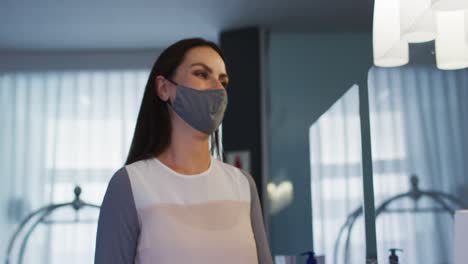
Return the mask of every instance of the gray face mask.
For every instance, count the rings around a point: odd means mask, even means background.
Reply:
[[[205,90],[198,90],[178,84],[169,79],[169,81],[176,85],[176,98],[172,104],[169,100],[168,103],[175,112],[186,122],[191,126],[196,129],[207,134],[213,133],[219,126],[222,122],[228,101],[227,94],[225,89]]]

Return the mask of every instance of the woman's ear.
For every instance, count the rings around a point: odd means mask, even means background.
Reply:
[[[156,89],[157,96],[163,101],[165,102],[169,100],[170,96],[170,90],[168,86],[168,83],[165,77],[164,77],[160,75],[158,76],[157,76],[155,81]]]

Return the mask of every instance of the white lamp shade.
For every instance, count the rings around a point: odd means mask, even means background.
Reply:
[[[451,70],[460,69],[468,67],[468,52],[467,31],[465,19],[468,12],[463,10],[457,11],[437,11],[436,13],[437,35],[435,43],[437,68],[444,70]]]
[[[435,39],[435,21],[434,14],[431,8],[432,0],[400,0],[401,8],[401,31],[403,39],[410,43],[417,43],[431,41]]]
[[[465,10],[465,38],[466,36],[465,41],[467,44],[468,46],[468,10]]]
[[[401,39],[400,22],[400,1],[398,0],[393,1],[385,0],[375,0],[374,8],[373,35],[373,45],[374,65],[382,67],[395,67],[404,65],[409,62],[409,47],[407,42]]]
[[[453,11],[465,9],[468,9],[468,1],[466,0],[437,0],[432,6],[433,9],[439,11]]]

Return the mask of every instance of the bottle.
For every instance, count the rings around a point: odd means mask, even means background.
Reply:
[[[306,264],[317,264],[317,261],[315,257],[315,253],[312,251],[307,251],[309,252],[305,252],[300,255],[304,255],[302,256],[307,255],[308,255],[308,258]]]
[[[399,249],[395,249],[393,248],[389,250],[391,253],[389,257],[389,264],[399,264],[399,259],[397,255],[396,256],[396,251],[404,252],[402,251],[404,250]]]

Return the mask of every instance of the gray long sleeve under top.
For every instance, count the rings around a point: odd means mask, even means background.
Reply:
[[[95,264],[128,264],[133,263],[142,264],[195,263],[212,264],[216,263],[231,264],[269,264],[273,263],[265,232],[257,189],[251,175],[212,157],[208,171],[195,175],[182,175],[172,170],[157,159],[153,158],[136,162],[126,166],[117,171],[109,183],[101,208],[98,224],[95,259]]]

